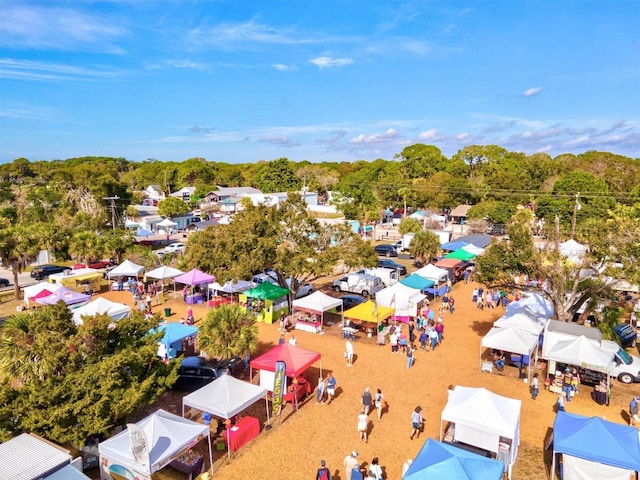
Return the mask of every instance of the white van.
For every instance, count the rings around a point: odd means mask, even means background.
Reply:
[[[379,267],[375,268],[366,268],[359,272],[366,274],[378,277],[382,280],[383,284],[387,287],[391,286],[399,282],[399,272],[397,269],[393,269],[384,267]]]
[[[379,291],[385,288],[384,284],[379,277],[371,275],[359,273],[354,273],[333,281],[333,287],[336,292],[344,292],[360,294],[364,297],[374,296]]]

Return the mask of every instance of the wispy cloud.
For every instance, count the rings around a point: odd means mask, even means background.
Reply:
[[[4,58],[0,60],[0,78],[24,80],[55,81],[65,81],[95,79],[102,79],[115,78],[119,76],[121,72],[108,68],[93,68],[79,67],[61,64]]]
[[[525,90],[522,94],[523,96],[528,97],[534,96],[541,92],[542,91],[542,87],[535,87]]]
[[[296,67],[292,65],[280,64],[273,64],[272,67],[277,70],[282,71],[291,71],[296,70]]]
[[[16,119],[17,120],[43,120],[47,121],[52,120],[60,120],[60,112],[40,106],[34,106],[22,104],[0,102],[0,117]]]
[[[88,15],[70,8],[64,8],[44,6],[24,5],[4,5],[0,17],[0,46],[7,48],[51,49],[69,51],[96,51],[108,53],[123,53],[123,49],[114,42],[128,34],[127,30],[120,25],[107,23],[102,17]]]
[[[171,67],[179,69],[186,69],[202,71],[210,71],[212,67],[208,64],[200,62],[196,62],[188,60],[167,60],[165,63]]]
[[[285,136],[276,136],[266,135],[268,136],[264,136],[257,139],[258,142],[267,143],[274,145],[282,145],[282,146],[291,144],[290,143],[290,141],[289,137]]]
[[[351,139],[348,143],[355,144],[364,144],[381,143],[385,143],[391,139],[397,138],[398,134],[397,130],[393,128],[389,128],[388,130],[382,133],[374,134],[368,136],[361,134],[356,137]]]
[[[345,66],[353,63],[353,60],[349,58],[334,58],[326,56],[320,56],[322,57],[317,57],[310,60],[310,64],[311,63],[321,68],[332,68]]]

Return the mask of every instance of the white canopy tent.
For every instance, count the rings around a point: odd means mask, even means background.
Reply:
[[[123,276],[124,277],[138,277],[145,269],[145,267],[137,264],[128,260],[126,260],[106,274],[111,278]]]
[[[462,249],[463,250],[477,256],[482,254],[486,251],[485,250],[484,248],[478,247],[473,244],[468,244],[470,245],[463,246]]]
[[[525,355],[529,356],[529,362],[527,366],[527,378],[531,380],[531,365],[533,362],[534,353],[537,358],[538,341],[539,335],[523,331],[513,327],[502,328],[494,327],[481,339],[480,356],[480,362],[482,370],[482,355],[483,349],[489,348],[517,354],[524,356]],[[522,368],[523,360],[520,363]]]
[[[230,419],[264,397],[267,417],[267,423],[269,423],[269,407],[266,388],[244,381],[237,379],[230,375],[222,375],[217,379],[183,398],[182,412],[183,418],[185,413],[185,407],[193,408],[213,415],[220,418]],[[228,448],[228,455],[230,455],[230,442],[227,442]]]
[[[231,281],[227,281],[224,285],[221,285],[217,282],[208,285],[208,289],[211,290],[231,294],[235,294],[240,293],[255,287],[257,285],[250,281],[240,279],[236,282]]]
[[[59,283],[39,282],[39,283],[25,287],[23,288],[24,296],[24,302],[26,307],[29,308],[30,306],[30,299],[36,296],[40,293],[45,289],[52,293],[64,286]]]
[[[563,364],[580,366],[587,369],[610,373],[611,366],[616,352],[610,348],[602,347],[597,346],[592,340],[588,339],[584,336],[580,334],[577,338],[556,343],[549,353],[549,359]]]
[[[151,480],[153,474],[167,465],[183,451],[206,437],[209,445],[209,462],[213,465],[209,426],[189,420],[162,410],[158,410],[152,414],[114,436],[99,444],[100,466],[100,480],[111,480],[110,470],[117,471],[123,468],[131,472],[142,480]],[[140,443],[132,441],[135,437],[144,439]],[[136,451],[134,456],[134,447]]]
[[[183,274],[184,272],[178,269],[168,266],[162,266],[150,271],[145,274],[149,278],[162,280],[171,279]]]
[[[168,218],[164,218],[164,219],[156,224],[156,226],[163,227],[163,228],[170,227],[174,227],[178,224],[177,223]]]
[[[397,283],[376,293],[376,305],[395,308],[395,316],[417,316],[417,305],[427,297],[417,289],[411,288],[406,286],[401,283]]]
[[[446,282],[448,275],[448,270],[437,267],[433,264],[429,264],[417,270],[415,273],[420,276],[434,281],[435,283]]]
[[[292,307],[293,311],[303,311],[320,315],[321,317],[321,329],[324,324],[324,312],[325,312],[338,307],[342,307],[343,303],[342,299],[335,298],[325,294],[320,291],[315,291],[315,292],[305,297],[292,301]],[[344,323],[344,315],[342,311],[342,323]]]
[[[506,308],[505,317],[511,316],[517,313],[523,313],[533,317],[541,317],[547,319],[553,318],[554,312],[554,308],[552,303],[543,295],[536,293],[532,293],[525,296],[517,302],[515,301],[508,304]]]
[[[514,328],[527,333],[538,335],[542,333],[548,321],[548,318],[537,316],[533,316],[523,312],[519,312],[509,316],[502,316],[494,322],[494,327],[507,328]]]
[[[559,249],[560,253],[568,259],[574,262],[580,262],[587,250],[587,247],[583,245],[572,239],[564,242],[559,245]]]
[[[98,297],[97,299],[83,306],[78,308],[73,311],[73,320],[76,325],[81,325],[83,321],[82,317],[87,316],[93,316],[101,314],[107,314],[115,321],[117,321],[130,316],[131,311],[131,307],[127,305],[113,302],[102,297]]]
[[[475,388],[456,386],[449,396],[448,401],[441,415],[440,428],[440,441],[444,439],[443,422],[449,422],[455,424],[455,431],[453,435],[453,440],[475,446],[491,452],[500,460],[504,462],[508,470],[508,475],[511,479],[511,471],[517,457],[520,435],[519,429],[521,406],[522,401],[498,395],[483,388]]]

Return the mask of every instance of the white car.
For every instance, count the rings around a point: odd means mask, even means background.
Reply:
[[[185,251],[186,245],[183,243],[171,243],[164,248],[164,252],[167,253],[175,253],[179,252],[182,253]]]

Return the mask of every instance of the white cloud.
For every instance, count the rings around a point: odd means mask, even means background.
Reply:
[[[311,63],[321,68],[325,68],[340,67],[348,65],[353,63],[353,60],[349,58],[334,58],[326,56],[321,56],[310,60],[310,64]]]
[[[264,136],[262,137],[257,139],[258,142],[262,142],[271,144],[282,145],[286,145],[290,143],[290,139],[286,136]]]
[[[118,76],[118,72],[111,70],[106,70],[72,66],[63,64],[40,62],[25,60],[16,60],[8,58],[4,58],[0,60],[0,78],[7,78],[25,80],[37,80],[50,81],[87,79],[108,78],[114,78]]]
[[[437,139],[439,135],[437,130],[433,128],[431,129],[420,133],[418,137],[421,140],[433,140]]]
[[[282,71],[291,71],[296,70],[296,67],[291,65],[281,64],[273,64],[272,67],[277,70]]]
[[[350,140],[349,143],[354,144],[361,144],[384,143],[388,141],[388,140],[396,138],[398,136],[398,132],[394,128],[389,128],[385,133],[375,134],[368,136],[362,134]]]
[[[188,60],[169,60],[165,63],[173,68],[184,69],[189,69],[203,71],[208,71],[212,68],[207,64],[199,62],[195,62]]]
[[[526,90],[521,94],[526,97],[530,97],[536,95],[542,91],[542,87],[534,87]]]
[[[464,132],[456,135],[456,139],[460,141],[465,141],[471,138],[471,136],[468,132]]]

